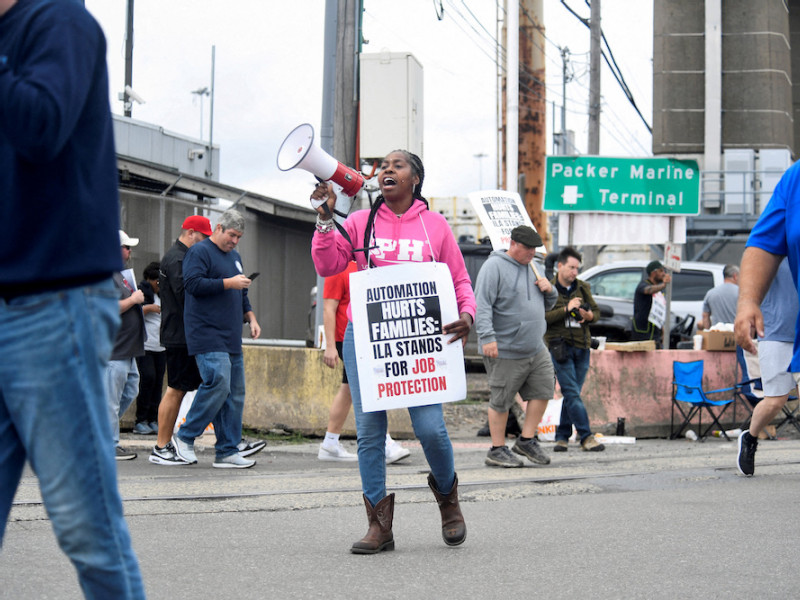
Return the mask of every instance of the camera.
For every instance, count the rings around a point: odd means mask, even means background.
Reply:
[[[594,337],[590,337],[590,345],[591,349],[598,349],[600,346],[600,340]]]
[[[569,316],[574,319],[580,321],[582,318],[578,308],[574,308],[569,311]],[[591,307],[588,303],[584,302],[579,308],[585,311],[589,311]]]

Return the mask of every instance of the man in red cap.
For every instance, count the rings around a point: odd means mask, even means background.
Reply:
[[[190,246],[212,235],[210,220],[202,215],[191,215],[184,220],[181,235],[161,260],[159,279],[159,294],[161,298],[161,321],[160,340],[166,351],[168,388],[159,405],[157,442],[149,458],[150,463],[170,466],[188,464],[175,453],[171,439],[182,401],[187,392],[196,390],[202,381],[195,359],[188,355],[183,318],[184,308],[183,259]],[[260,440],[248,442],[243,439],[239,445],[239,452],[245,457],[264,449],[266,443]]]
[[[184,295],[182,265],[183,259],[189,247],[211,235],[212,231],[209,218],[199,215],[193,215],[186,218],[183,223],[181,234],[174,244],[166,253],[160,262],[159,286],[161,301],[161,319],[160,342],[166,348],[168,387],[159,405],[158,416],[158,436],[156,444],[149,458],[150,462],[161,465],[181,465],[187,463],[178,458],[170,441],[183,397],[189,391],[195,390],[202,381],[194,358],[188,355],[185,337],[183,318]]]

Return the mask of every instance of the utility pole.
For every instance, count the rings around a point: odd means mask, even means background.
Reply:
[[[592,0],[590,16],[590,82],[589,105],[588,140],[588,155],[600,155],[600,118],[601,86],[601,0]]]
[[[544,47],[543,0],[520,0],[519,36],[519,66],[518,167],[520,174],[518,190],[533,224],[543,240],[548,241],[548,224],[543,209],[543,194],[545,174],[546,134],[546,111],[545,64]]]
[[[592,0],[590,15],[590,82],[589,105],[588,138],[588,155],[600,155],[600,124],[601,78],[601,0]],[[590,267],[597,263],[598,250],[597,246],[590,245],[583,248],[583,264]]]
[[[128,117],[132,117],[132,101],[127,90],[132,89],[132,71],[133,49],[134,10],[134,0],[127,0],[126,38],[125,43],[125,85],[123,94],[124,112],[124,116]]]
[[[212,45],[211,62],[211,76],[210,99],[210,110],[209,133],[209,140],[207,156],[207,166],[205,172],[205,176],[208,178],[212,176],[213,172],[213,164],[212,160],[213,148],[213,132],[214,110],[215,84],[215,45]]]
[[[361,48],[361,0],[325,0],[323,88],[320,147],[343,164],[360,168],[360,161],[356,154],[356,143],[359,91],[358,67]],[[322,314],[324,278],[317,276],[317,296],[315,316],[315,332],[319,331],[322,324]],[[338,197],[336,208],[343,213],[348,210],[347,199]],[[315,345],[319,347],[320,337],[315,334]]]
[[[566,156],[569,152],[569,145],[566,126],[566,103],[567,99],[566,92],[566,84],[572,79],[568,74],[567,66],[568,66],[570,52],[568,46],[560,49],[562,61],[562,94],[561,117],[561,124],[559,140],[559,150],[558,154]]]
[[[506,0],[506,43],[507,53],[505,121],[506,142],[505,149],[505,190],[510,191],[518,191],[518,162],[519,132],[519,11],[520,5],[519,0]]]

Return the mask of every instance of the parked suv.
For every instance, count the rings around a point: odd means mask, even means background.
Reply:
[[[629,341],[631,337],[634,293],[637,285],[645,276],[645,268],[649,261],[643,260],[628,260],[594,266],[582,272],[578,277],[591,284],[591,291],[597,303],[611,309],[602,311],[600,320],[590,327],[594,336],[605,336],[608,341]],[[723,264],[696,262],[682,262],[680,272],[672,272],[672,290],[671,303],[672,329],[678,337],[689,337],[696,331],[696,324],[702,316],[702,304],[707,291],[723,282]]]

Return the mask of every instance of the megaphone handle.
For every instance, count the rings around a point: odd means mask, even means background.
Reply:
[[[313,208],[316,209],[322,206],[324,210],[326,219],[333,219],[333,216],[327,203],[327,199],[321,200],[312,199],[311,202]],[[326,186],[326,189],[329,183],[317,176],[315,176],[318,182]]]

